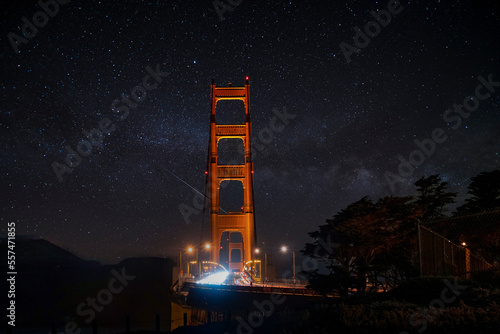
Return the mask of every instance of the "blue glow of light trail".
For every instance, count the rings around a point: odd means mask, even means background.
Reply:
[[[223,284],[226,279],[228,275],[228,272],[222,271],[224,272],[217,272],[219,273],[212,274],[196,282],[196,283],[201,284]]]

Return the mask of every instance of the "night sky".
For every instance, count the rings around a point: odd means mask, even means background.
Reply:
[[[254,137],[259,143],[254,145],[255,203],[258,244],[268,253],[285,244],[298,251],[303,248],[309,233],[341,209],[364,196],[415,195],[414,182],[423,175],[440,174],[463,201],[471,176],[500,168],[500,82],[500,13],[497,1],[404,1],[389,8],[397,12],[384,27],[369,25],[370,41],[362,38],[367,22],[375,20],[369,11],[388,10],[389,1],[297,1],[273,2],[243,0],[219,16],[211,1],[74,1],[47,9],[54,15],[44,22],[41,14],[37,33],[23,38],[24,16],[31,26],[34,14],[41,10],[36,1],[2,1],[0,61],[2,65],[0,102],[1,156],[1,230],[5,234],[9,220],[17,223],[17,233],[45,238],[85,258],[113,264],[129,256],[175,256],[182,247],[199,241],[203,220],[196,191],[204,192],[210,113],[210,84],[213,78],[217,85],[244,85],[246,75],[250,78],[251,113]],[[76,150],[86,131],[99,128],[112,131],[90,147],[81,144],[82,161],[69,160],[74,168],[66,167],[67,148]],[[398,155],[419,165],[413,170],[403,168],[400,176]],[[341,49],[341,42],[348,53],[354,50],[355,26],[361,29],[357,43],[360,51],[349,54],[350,63]],[[287,112],[277,123],[282,131],[269,132],[273,116]],[[419,155],[415,139],[427,144],[428,155]],[[230,119],[238,105],[230,103],[222,112]],[[58,179],[52,165],[70,169]],[[145,83],[151,90],[135,89],[149,73]],[[473,99],[482,77],[487,83]],[[465,100],[473,111],[459,110]],[[192,207],[188,218],[179,209]],[[236,148],[227,144],[225,150],[237,152]],[[433,150],[428,138],[436,139]],[[140,102],[131,101],[132,93]]]

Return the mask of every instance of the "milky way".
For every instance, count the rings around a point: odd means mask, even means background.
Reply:
[[[49,7],[46,15],[35,1],[2,1],[1,47],[2,79],[0,102],[2,190],[2,233],[6,232],[8,220],[17,222],[17,233],[43,237],[84,257],[113,263],[130,256],[167,256],[178,253],[180,248],[199,241],[203,215],[199,200],[204,188],[210,115],[210,83],[241,85],[249,75],[254,144],[256,225],[259,245],[271,252],[283,243],[298,251],[308,239],[307,234],[347,205],[369,194],[373,199],[389,195],[414,195],[414,182],[423,175],[440,174],[462,201],[471,177],[500,167],[500,87],[479,88],[484,99],[469,100],[483,80],[500,81],[500,6],[494,1],[410,1],[303,1],[270,2],[242,0],[223,12],[210,1],[72,1]],[[418,142],[433,138],[435,128],[443,131],[429,154],[414,155]],[[464,117],[453,109],[465,101],[479,105]],[[418,163],[411,171],[399,172],[400,157]],[[66,158],[78,148],[82,151],[81,161]],[[273,117],[279,114],[279,130],[270,130]],[[81,142],[94,128],[93,145]],[[238,148],[227,144],[227,155],[238,154]],[[33,25],[33,16],[38,19],[36,33],[23,25]],[[392,190],[386,175],[398,176]],[[443,117],[448,108],[457,122]],[[238,104],[224,110],[230,118]],[[60,170],[61,183],[54,169],[54,162]],[[183,216],[180,207],[192,210]],[[392,18],[380,17],[385,10]]]

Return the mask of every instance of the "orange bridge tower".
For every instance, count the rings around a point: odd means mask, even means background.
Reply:
[[[229,271],[231,272],[235,269],[242,271],[246,262],[252,260],[252,252],[255,246],[255,232],[253,190],[253,168],[251,142],[250,102],[249,91],[250,87],[248,77],[246,77],[245,85],[241,87],[232,87],[230,83],[227,87],[217,87],[213,80],[211,86],[211,119],[208,170],[208,179],[210,207],[211,249],[211,259],[220,264],[221,235],[225,232],[229,232],[229,242],[228,246],[229,256]],[[230,212],[221,215],[219,196],[221,182],[233,180],[242,182],[244,195],[243,206],[241,212]],[[217,103],[222,100],[242,100],[245,108],[245,123],[233,125],[217,124],[216,119],[216,113]],[[222,165],[218,163],[218,146],[219,140],[225,138],[242,140],[244,145],[244,163],[239,165]],[[231,236],[235,231],[241,233],[241,240],[232,243]],[[238,249],[240,255],[237,262],[232,253]]]

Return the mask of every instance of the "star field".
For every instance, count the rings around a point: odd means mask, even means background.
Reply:
[[[251,112],[254,138],[269,125],[275,110],[293,115],[266,144],[254,145],[255,203],[258,243],[267,245],[282,242],[299,251],[312,231],[339,210],[364,196],[414,195],[414,182],[423,175],[440,174],[462,201],[471,177],[500,167],[500,86],[454,130],[441,118],[444,112],[474,93],[480,75],[500,82],[500,6],[494,1],[401,1],[402,10],[348,62],[339,45],[344,42],[354,46],[355,27],[362,29],[373,18],[369,12],[387,8],[388,1],[303,1],[269,2],[244,0],[220,19],[211,1],[185,1],[179,2],[126,0],[118,2],[93,0],[59,5],[58,12],[24,44],[18,44],[18,54],[7,37],[10,32],[22,36],[23,15],[32,21],[33,14],[41,10],[36,1],[2,1],[1,36],[2,84],[0,94],[2,234],[8,221],[17,221],[17,233],[41,236],[86,258],[115,263],[128,256],[174,256],[182,246],[199,241],[202,223],[202,209],[196,207],[197,191],[203,193],[204,189],[210,114],[209,86],[213,78],[217,85],[243,85],[245,76],[250,76]],[[67,145],[75,149],[84,132],[97,127],[104,118],[110,118],[116,128],[59,182],[52,165],[54,161],[64,163]],[[392,192],[384,173],[398,173],[398,154],[406,158],[417,148],[413,140],[430,138],[434,128],[443,128],[448,138]],[[112,110],[113,101],[132,91],[155,66],[168,73],[121,121]],[[196,211],[186,220],[178,206],[187,205]],[[237,147],[228,146],[228,155],[237,152]]]

